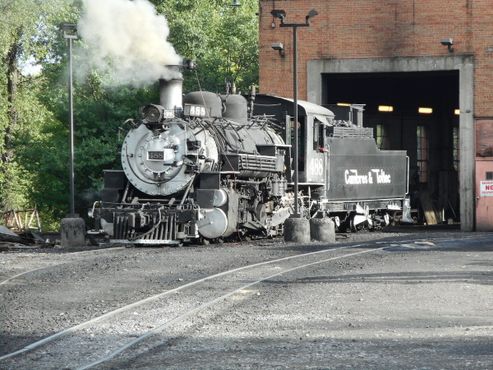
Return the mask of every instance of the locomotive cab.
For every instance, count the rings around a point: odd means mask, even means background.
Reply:
[[[298,152],[298,177],[300,185],[321,186],[325,185],[324,161],[326,146],[326,136],[325,132],[326,128],[331,126],[335,116],[333,112],[321,106],[309,102],[298,100],[298,141],[299,145]],[[257,95],[254,111],[254,115],[264,115],[269,116],[276,120],[279,124],[276,130],[282,135],[287,145],[293,145],[295,132],[294,125],[294,112],[292,99],[278,97],[267,95]],[[292,173],[294,165],[290,162],[289,166]],[[292,182],[292,176],[290,178]]]

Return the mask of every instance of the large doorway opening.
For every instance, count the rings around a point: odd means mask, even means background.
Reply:
[[[459,171],[459,71],[437,71],[433,72],[353,73],[326,73],[322,75],[322,105],[357,103],[365,104],[365,127],[373,127],[376,143],[381,149],[406,150],[410,159],[410,194],[413,208],[417,211],[419,220],[428,224],[446,222],[460,222]]]

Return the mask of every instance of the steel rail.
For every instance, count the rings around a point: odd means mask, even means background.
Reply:
[[[344,246],[290,256],[278,259],[260,262],[255,264],[240,267],[215,274],[184,284],[180,286],[157,294],[124,306],[71,327],[65,329],[28,345],[16,351],[0,356],[0,361],[28,352],[78,330],[83,329],[94,323],[107,319],[129,310],[159,299],[165,296],[181,291],[185,289],[213,279],[249,269],[269,264],[276,263],[309,256],[345,249],[356,248],[364,246],[364,244],[355,244],[357,245]]]
[[[268,280],[288,273],[308,267],[332,261],[373,252],[380,251],[388,247],[384,246],[378,248],[357,252],[329,258],[293,267],[246,284],[232,291],[218,297],[188,311],[172,319],[167,321],[153,329],[122,346],[104,357],[89,364],[77,368],[77,370],[84,370],[89,369],[108,361],[151,336],[156,334],[171,324],[178,322],[196,313],[212,306],[217,303],[226,299],[241,291]]]
[[[10,281],[27,274],[41,270],[63,265],[68,264],[75,261],[70,261],[68,262],[64,262],[57,264],[41,267],[23,272],[10,277],[0,282],[0,286],[5,284]],[[125,249],[128,247],[112,247],[110,248],[98,249],[89,251],[85,251],[75,252],[70,255],[72,256],[78,254],[88,254],[94,252],[100,252],[104,251],[113,250],[112,251],[121,249]],[[433,240],[438,241],[454,241],[453,239],[445,238],[433,238]],[[419,239],[414,240],[408,240],[396,241],[397,243],[418,242],[419,244]],[[460,239],[478,239],[478,236],[472,236],[470,237],[463,237]],[[389,243],[386,241],[377,241],[373,243],[379,244],[384,243]],[[2,359],[0,356],[0,360]]]
[[[236,290],[193,309],[158,326],[151,331],[125,345],[124,349],[119,349],[115,356],[129,347],[153,334],[157,330],[161,327],[180,320],[190,315],[232,295],[239,291],[258,283],[294,270],[333,260],[350,257],[354,255],[362,254],[399,246],[408,249],[412,249],[412,247],[402,244],[409,243],[418,245],[431,240],[436,242],[447,241],[456,241],[456,239],[444,238],[433,238],[402,240],[372,241],[369,243],[350,245],[310,252],[257,263],[225,271],[202,278],[129,304],[74,326],[70,327],[38,341],[32,343],[18,350],[4,355],[0,357],[0,361],[31,351],[39,347],[78,330],[86,328],[92,324],[107,319],[134,308],[157,300],[168,295],[178,292],[216,278],[225,276],[257,267],[290,260],[347,249],[352,249],[362,247],[371,248],[371,244],[376,246],[384,244],[384,246],[360,252],[352,253],[342,256],[332,257],[282,271],[253,283],[250,283]],[[90,364],[92,367],[96,364]]]

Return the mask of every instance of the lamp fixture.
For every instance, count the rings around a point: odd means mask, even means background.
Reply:
[[[419,107],[418,109],[418,113],[423,114],[432,114],[433,112],[433,108],[427,107]]]
[[[450,53],[454,51],[453,46],[454,43],[452,38],[445,38],[441,40],[441,43],[443,46],[447,46],[448,52],[450,52]]]
[[[306,16],[306,22],[308,25],[309,20],[314,17],[318,15],[318,13],[315,9],[311,9]]]
[[[281,57],[283,57],[285,56],[285,52],[283,43],[279,42],[278,42],[271,44],[272,49],[277,50],[279,53]]]
[[[62,23],[60,26],[61,30],[63,31],[63,35],[65,39],[70,39],[75,40],[78,38],[77,35],[77,28],[76,24],[70,23]]]
[[[280,9],[273,9],[271,12],[271,14],[272,16],[281,20],[281,22],[283,22],[286,16],[286,12],[284,10]]]
[[[271,11],[271,15],[275,18],[276,18],[280,19],[281,23],[281,27],[298,27],[309,26],[309,23],[310,19],[318,15],[319,14],[315,9],[311,9],[307,14],[305,17],[305,23],[299,24],[291,23],[293,24],[285,24],[284,21],[286,17],[286,11],[282,9],[274,9]]]
[[[378,107],[378,111],[381,112],[392,112],[394,111],[394,107],[393,106],[383,105],[379,105]]]

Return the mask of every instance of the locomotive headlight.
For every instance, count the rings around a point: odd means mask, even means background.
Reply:
[[[143,107],[142,111],[142,115],[144,123],[158,123],[163,119],[164,115],[164,108],[158,105],[151,104],[144,107]]]

